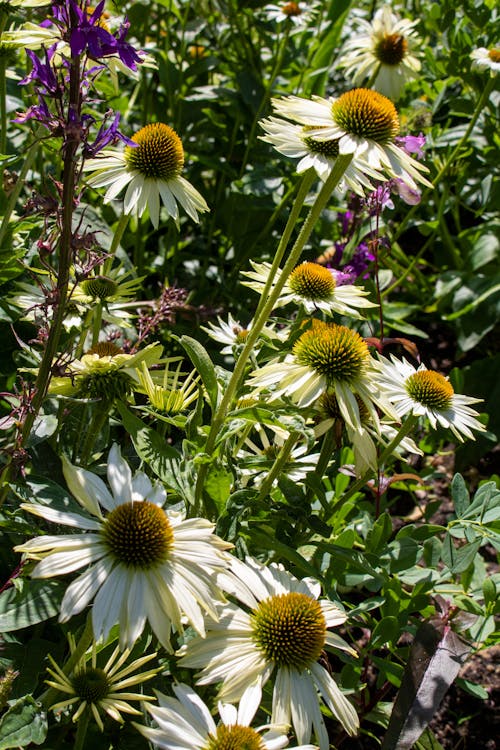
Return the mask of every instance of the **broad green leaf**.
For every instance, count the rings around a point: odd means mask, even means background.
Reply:
[[[381,550],[392,534],[392,523],[390,515],[387,513],[382,513],[374,524],[367,536],[366,545],[367,551],[375,553]]]
[[[67,584],[63,582],[51,580],[33,580],[25,581],[21,591],[15,588],[9,588],[0,594],[0,632],[10,632],[31,626],[55,616],[59,611],[61,599]]]
[[[230,494],[230,490],[232,482],[232,475],[220,466],[212,465],[205,480],[204,488],[208,494],[215,503],[219,513],[223,512]]]
[[[192,361],[192,362],[200,376],[207,392],[212,409],[215,410],[218,402],[218,385],[214,366],[206,350],[197,340],[185,335],[178,340]]]
[[[451,485],[451,494],[457,517],[462,517],[470,504],[470,500],[469,493],[466,486],[465,481],[461,475],[457,473],[454,476]]]
[[[460,573],[466,570],[472,564],[477,553],[481,545],[482,540],[480,538],[471,543],[469,542],[462,547],[456,548],[453,542],[453,537],[448,533],[444,537],[441,559],[445,563],[452,573]]]
[[[32,697],[29,694],[15,703],[0,719],[0,750],[6,750],[13,748],[26,747],[31,744],[39,745],[45,740],[47,733],[47,722],[45,713],[41,711]]]
[[[387,616],[378,622],[373,630],[370,643],[372,649],[378,648],[388,643],[395,643],[400,631],[400,627],[397,618],[393,616]]]

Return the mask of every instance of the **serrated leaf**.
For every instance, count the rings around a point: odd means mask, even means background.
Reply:
[[[22,629],[44,621],[58,614],[62,597],[67,584],[59,581],[30,580],[26,582],[21,591],[15,588],[9,588],[0,594],[0,632],[8,632]]]
[[[0,750],[8,750],[12,748],[26,747],[31,744],[39,745],[45,740],[47,733],[47,722],[45,713],[41,711],[32,697],[29,694],[15,703],[0,719]]]
[[[439,706],[446,692],[457,676],[460,669],[471,649],[449,626],[441,621],[423,623],[418,630],[412,645],[400,688],[393,709],[388,729],[383,741],[382,750],[409,750],[418,740]]]
[[[206,350],[197,340],[185,335],[178,340],[192,361],[192,362],[200,376],[208,395],[212,410],[215,410],[218,402],[218,385],[214,366]]]

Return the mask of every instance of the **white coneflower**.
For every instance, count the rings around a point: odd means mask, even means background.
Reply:
[[[314,2],[301,2],[285,2],[278,4],[269,4],[264,6],[263,10],[268,20],[278,22],[276,23],[290,22],[297,27],[305,25],[311,20],[317,11],[318,5]]]
[[[245,326],[238,321],[229,312],[227,322],[223,320],[220,316],[217,316],[218,325],[209,322],[207,327],[201,326],[202,330],[206,331],[211,338],[216,341],[225,345],[221,350],[221,354],[234,354],[234,348],[245,344],[248,334],[252,327],[253,321]],[[267,339],[274,339],[279,338],[279,335],[274,329],[273,325],[267,325],[262,328],[258,338]],[[259,350],[258,345],[254,351],[256,354]]]
[[[468,405],[481,401],[479,399],[455,393],[452,385],[446,377],[433,370],[428,370],[422,363],[417,369],[404,359],[400,361],[392,355],[390,360],[380,356],[380,370],[379,383],[400,417],[411,415],[427,417],[434,430],[438,426],[449,428],[458,440],[463,442],[464,436],[474,440],[473,430],[484,432],[485,428],[476,418],[479,414]]]
[[[201,668],[198,684],[220,683],[219,700],[231,702],[239,700],[248,686],[261,687],[274,676],[271,723],[276,724],[292,724],[299,743],[310,742],[313,730],[321,750],[328,750],[329,741],[320,707],[321,698],[349,734],[356,734],[359,724],[355,710],[343,694],[327,669],[318,661],[325,648],[338,649],[356,655],[346,642],[328,629],[345,623],[346,615],[338,606],[325,599],[319,599],[320,585],[312,579],[297,580],[280,566],[274,564],[264,567],[249,558],[245,564],[235,559],[232,570],[247,587],[245,602],[249,611],[233,604],[223,606],[219,622],[209,629],[205,639],[192,639],[182,651],[181,666]]]
[[[366,343],[358,333],[345,326],[313,320],[310,328],[303,333],[294,344],[292,354],[286,356],[284,360],[274,360],[253,372],[248,383],[260,391],[268,389],[267,399],[274,399],[287,395],[300,406],[310,406],[326,391],[335,394],[343,420],[354,430],[360,430],[360,415],[358,399],[362,401],[376,425],[379,421],[375,405],[391,416],[396,416],[387,398],[382,395],[376,380],[377,372]]]
[[[261,135],[260,139],[273,145],[278,152],[289,157],[299,159],[296,170],[299,174],[313,168],[321,179],[325,181],[331,172],[339,152],[338,139],[320,140],[310,136],[310,129],[306,126],[298,125],[276,117],[271,117],[259,123],[266,133],[266,137]],[[348,188],[360,195],[365,195],[366,190],[370,191],[375,189],[368,177],[381,181],[385,179],[383,175],[371,167],[361,157],[350,163],[344,172],[337,188],[338,192],[343,192]]]
[[[273,105],[278,114],[309,128],[309,136],[320,141],[338,140],[339,154],[353,154],[353,159],[361,158],[368,163],[371,168],[382,172],[390,177],[401,179],[415,190],[418,182],[432,188],[431,184],[422,176],[421,172],[428,172],[427,168],[415,160],[398,145],[395,140],[399,133],[399,118],[394,105],[388,98],[378,92],[363,88],[357,88],[346,92],[337,98],[326,99],[319,97],[308,99],[292,96],[272,100]]]
[[[209,709],[192,688],[183,684],[173,686],[175,698],[168,697],[158,692],[159,706],[146,705],[146,709],[158,726],[154,728],[135,724],[136,728],[157,747],[167,750],[280,750],[288,745],[286,726],[269,724],[253,729],[250,725],[259,706],[261,694],[257,687],[251,686],[245,691],[239,703],[238,709],[231,704],[219,703],[218,710],[221,720],[217,725]],[[294,750],[316,750],[313,746],[303,745]]]
[[[336,313],[357,318],[361,317],[358,308],[364,309],[376,307],[375,304],[366,299],[367,293],[363,288],[349,284],[338,285],[333,271],[317,263],[304,261],[293,270],[285,283],[275,306],[279,307],[292,302],[301,305],[310,314],[320,310],[329,314]],[[241,273],[252,281],[243,283],[261,294],[267,281],[271,267],[268,263],[258,263],[250,261],[254,270]],[[274,277],[274,283],[278,282],[280,271]]]
[[[122,713],[140,715],[141,711],[131,706],[130,701],[152,702],[155,697],[146,695],[141,692],[129,692],[129,688],[152,678],[160,671],[160,667],[150,669],[145,672],[137,672],[142,666],[156,657],[157,653],[148,654],[126,664],[131,651],[127,649],[121,652],[117,646],[102,668],[98,666],[97,649],[94,642],[90,654],[83,654],[70,674],[66,674],[49,654],[48,658],[52,666],[46,669],[52,678],[46,681],[49,686],[69,697],[52,705],[51,709],[56,712],[67,709],[76,709],[72,716],[73,722],[77,722],[86,711],[90,712],[100,730],[104,730],[102,711],[118,722],[123,723]],[[71,654],[75,651],[74,638],[69,634]]]
[[[151,221],[156,229],[159,225],[160,209],[160,198],[172,218],[178,223],[179,217],[178,202],[195,222],[199,221],[198,213],[207,211],[208,207],[203,197],[181,174],[184,163],[184,151],[181,140],[175,131],[164,123],[154,123],[141,128],[132,139],[138,146],[126,146],[124,151],[104,149],[99,157],[86,161],[84,170],[97,170],[88,180],[88,184],[93,188],[106,187],[105,202],[112,201],[125,187],[124,210],[126,214],[135,213],[140,217],[148,207]]]
[[[390,5],[386,4],[376,12],[372,22],[370,23],[362,19],[356,21],[362,33],[358,35],[354,32],[343,48],[343,54],[339,60],[339,66],[345,68],[347,75],[351,77],[354,85],[361,85],[367,78],[377,91],[392,99],[398,98],[405,83],[417,75],[421,67],[419,60],[412,54],[412,48],[418,40],[414,30],[418,22],[399,18],[392,12]]]
[[[31,574],[36,578],[49,578],[87,568],[67,588],[61,604],[60,621],[66,622],[93,601],[92,622],[95,639],[106,639],[112,627],[119,623],[121,646],[131,648],[143,631],[147,620],[162,646],[170,650],[171,631],[183,632],[183,617],[203,636],[205,632],[203,612],[217,618],[215,602],[224,598],[216,582],[216,575],[229,567],[229,557],[224,551],[231,546],[213,534],[214,525],[203,518],[184,518],[165,509],[166,491],[159,483],[153,484],[143,472],[133,474],[114,444],[108,457],[107,476],[111,491],[99,476],[63,460],[63,471],[69,489],[85,511],[86,515],[53,509],[49,506],[32,503],[22,504],[23,509],[48,521],[78,529],[77,533],[36,537],[15,549],[38,561]]]
[[[490,48],[481,47],[473,51],[470,56],[472,58],[474,67],[478,68],[489,69],[492,74],[500,71],[500,48],[497,46]]]

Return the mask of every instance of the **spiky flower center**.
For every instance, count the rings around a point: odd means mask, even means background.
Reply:
[[[493,48],[488,52],[488,56],[492,62],[496,63],[500,63],[500,48]]]
[[[308,131],[313,130],[318,130],[318,127],[308,126],[304,126],[302,130],[302,141],[309,152],[322,155],[331,160],[335,160],[339,154],[338,139],[318,140],[315,138],[308,136]]]
[[[100,358],[109,357],[113,357],[118,354],[123,353],[123,350],[112,342],[103,341],[97,343],[89,349],[86,353],[89,354],[97,354]]]
[[[307,300],[316,301],[321,301],[328,300],[335,290],[336,282],[332,273],[325,267],[313,262],[304,262],[295,268],[290,275],[288,282],[289,286],[294,293]]]
[[[322,394],[318,401],[318,406],[320,414],[323,419],[330,419],[337,420],[343,418],[336,395],[332,392],[327,391]],[[370,422],[370,414],[364,402],[358,394],[354,394],[356,402],[358,407],[360,423],[364,426]]]
[[[294,2],[288,2],[281,7],[281,12],[289,17],[295,16],[299,16],[303,13],[298,3]]]
[[[236,724],[228,726],[221,724],[217,727],[215,735],[210,734],[208,744],[205,750],[265,750],[265,745],[261,737],[256,731],[249,727]]]
[[[120,563],[131,568],[149,569],[164,563],[168,558],[174,542],[174,534],[172,526],[163,510],[151,502],[145,500],[120,504],[108,514],[103,531],[103,535],[105,543],[113,557]]]
[[[326,629],[326,622],[319,602],[304,593],[291,592],[291,593],[275,595],[261,601],[251,616],[254,642],[267,660],[274,662],[279,666],[302,670],[317,661],[325,645]]]
[[[94,299],[105,300],[107,299],[116,293],[118,286],[113,280],[105,276],[99,276],[86,279],[81,284],[84,293]]]
[[[376,44],[374,52],[375,56],[380,63],[391,66],[395,66],[400,64],[406,56],[408,49],[408,44],[406,38],[399,34],[386,34]]]
[[[235,337],[235,343],[240,344],[244,344],[249,334],[249,330],[236,326],[234,326],[232,330]]]
[[[332,113],[334,122],[349,134],[374,141],[381,144],[385,144],[392,140],[399,132],[399,118],[393,103],[389,99],[378,92],[362,88],[357,88],[343,94],[332,105]]]
[[[112,358],[116,352],[110,355],[102,351],[94,352],[91,350],[88,354],[97,353],[100,358],[94,364],[92,371],[79,377],[77,383],[78,396],[84,398],[104,400],[111,403],[117,400],[123,400],[132,391],[133,380],[127,373],[112,362]],[[105,348],[115,346],[105,342],[101,345]],[[102,346],[96,344],[96,348]]]
[[[315,325],[303,334],[294,345],[293,352],[298,363],[309,366],[316,372],[326,378],[328,384],[339,381],[349,384],[353,382],[363,373],[369,357],[369,351],[367,345],[358,333],[346,327],[332,323],[328,324],[317,321]]]
[[[90,667],[77,673],[72,677],[71,682],[74,692],[81,700],[90,704],[97,704],[108,696],[110,689],[110,683],[106,674],[102,669]]]
[[[431,370],[419,370],[408,378],[405,383],[406,390],[409,396],[415,401],[430,408],[440,410],[445,410],[451,406],[454,389],[447,379],[439,373]]]
[[[184,152],[181,140],[175,131],[167,125],[160,123],[154,123],[144,127],[131,139],[137,143],[137,147],[126,146],[124,155],[126,163],[129,169],[138,171],[143,177],[158,179],[167,181],[176,177],[180,174],[184,163]]]

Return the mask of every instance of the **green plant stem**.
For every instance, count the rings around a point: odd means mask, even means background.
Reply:
[[[338,157],[330,174],[317,197],[301,229],[280,276],[260,308],[260,312],[248,334],[244,347],[236,363],[223,397],[213,418],[205,449],[206,453],[211,456],[216,446],[217,437],[244,374],[247,362],[253,350],[261,331],[268,319],[291,272],[297,263],[304,248],[322,211],[326,205],[334,189],[340,180],[352,159],[352,154]],[[195,494],[195,505],[193,510],[197,511],[200,507],[204,482],[208,469],[208,464],[203,464],[199,470]]]
[[[332,455],[336,448],[335,428],[332,426],[324,435],[317,464],[315,469],[315,473],[321,481],[325,474]],[[310,501],[314,493],[313,488],[308,488],[306,496],[307,500]]]
[[[19,173],[18,178],[13,188],[6,205],[0,229],[0,248],[4,239],[9,227],[10,219],[22,189],[24,185],[27,174],[35,161],[39,146],[39,140],[42,134],[46,132],[44,127],[40,126],[34,136],[34,140],[28,149],[25,161]]]
[[[315,171],[310,168],[304,175],[294,202],[286,225],[277,248],[266,283],[260,297],[254,317],[254,321],[257,319],[267,299],[273,284],[281,262],[284,253],[288,245],[291,235],[299,217],[302,207],[316,176]]]
[[[481,94],[478,100],[476,107],[465,132],[440,170],[432,182],[434,189],[446,174],[451,166],[455,163],[456,159],[470,135],[487,101],[495,83],[495,77],[491,76]],[[430,187],[423,191],[420,203],[411,207],[411,208],[401,222],[397,230],[392,239],[393,242],[399,238],[420,205],[420,204],[429,193],[431,189]]]
[[[69,675],[73,670],[76,665],[81,659],[93,641],[93,631],[91,613],[88,614],[84,630],[74,650],[65,664],[62,670],[65,675]],[[42,694],[39,699],[44,709],[48,710],[57,699],[59,692],[56,688],[51,687]]]
[[[106,260],[103,266],[103,274],[106,275],[111,269],[116,251],[119,245],[130,218],[130,214],[122,214],[115,229],[112,241],[108,252],[109,256]]]
[[[92,335],[92,346],[94,346],[98,343],[99,335],[101,328],[102,317],[103,305],[102,301],[98,301],[95,306],[93,310]]]
[[[282,469],[286,464],[289,458],[290,454],[300,435],[298,432],[292,432],[288,437],[283,445],[270,470],[263,482],[260,488],[257,502],[263,500],[266,496],[270,494],[274,480],[278,477]]]
[[[92,417],[86,434],[80,457],[80,464],[84,466],[88,465],[91,457],[92,451],[98,436],[105,422],[108,417],[111,406],[110,402],[105,402],[97,404],[97,408]]]
[[[74,745],[74,750],[85,750],[85,744],[86,736],[90,718],[90,710],[88,706],[80,717],[77,722],[77,730]]]
[[[2,155],[6,155],[7,133],[7,121],[6,98],[6,66],[5,59],[1,59],[0,62],[0,152]],[[3,161],[2,163],[2,172],[3,170]]]
[[[417,421],[417,417],[411,415],[402,425],[397,434],[389,444],[383,451],[379,457],[378,461],[379,467],[383,466],[388,457],[392,454],[397,446],[409,433],[413,428]],[[362,488],[376,473],[373,469],[368,469],[363,476],[356,480],[345,492],[341,499],[342,503],[346,501]]]

